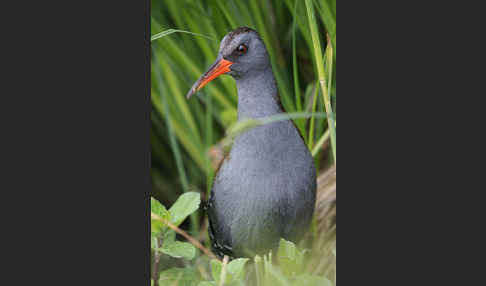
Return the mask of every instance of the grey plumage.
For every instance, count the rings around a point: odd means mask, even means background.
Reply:
[[[245,257],[264,253],[277,246],[280,237],[293,241],[298,241],[309,227],[315,207],[316,175],[313,159],[295,126],[289,119],[257,127],[243,133],[236,137],[230,152],[223,162],[214,180],[208,205],[209,230],[213,251],[220,256]],[[247,118],[259,118],[284,112],[281,107],[274,77],[266,49],[257,32],[248,28],[237,28],[222,39],[217,61],[222,58],[232,62],[230,74],[236,81],[238,93],[238,121]],[[237,53],[236,49],[241,43],[248,47],[246,54]]]

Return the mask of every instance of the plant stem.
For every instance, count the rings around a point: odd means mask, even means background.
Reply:
[[[309,131],[308,146],[311,151],[313,147],[314,137],[314,128],[315,116],[312,116],[311,118]],[[318,86],[316,83],[315,90],[313,97],[312,108],[312,113],[314,113],[316,109],[317,104],[318,90]]]
[[[222,266],[222,270],[220,276],[220,281],[219,286],[223,286],[225,282],[226,277],[226,273],[228,261],[229,259],[227,255],[225,255],[223,259]]]
[[[327,115],[328,125],[329,130],[330,129],[331,146],[333,153],[334,161],[336,164],[336,134],[333,115],[332,114],[332,110],[326,82],[326,79],[320,42],[318,32],[317,25],[314,12],[314,8],[312,0],[305,0],[307,11],[308,18],[313,44],[314,54],[316,61],[317,70],[322,93],[324,98],[324,102]],[[329,38],[327,47],[332,58],[332,44],[331,46]],[[332,65],[332,59],[331,62]]]
[[[168,226],[170,228],[181,235],[188,240],[188,241],[207,255],[213,259],[220,261],[210,250],[206,248],[198,241],[181,229],[159,216],[153,213],[151,213],[151,218],[162,222]]]
[[[152,271],[152,278],[154,281],[154,286],[158,286],[159,273],[158,268],[159,268],[160,254],[158,251],[154,251],[154,261]],[[158,243],[158,239],[157,242],[157,248],[159,247]]]
[[[324,142],[328,139],[330,134],[329,129],[327,129],[319,140],[316,144],[317,145],[313,148],[311,153],[313,157],[318,153],[322,146]]]

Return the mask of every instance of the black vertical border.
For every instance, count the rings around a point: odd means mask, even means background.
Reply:
[[[146,149],[145,156],[149,157],[150,163],[146,171],[150,174],[151,170],[151,146],[150,142],[151,122],[151,80],[151,31],[150,27],[151,17],[151,0],[145,0],[145,32],[144,37],[145,59],[145,88],[146,110],[148,110],[145,117],[146,121],[145,128],[147,128],[146,133],[148,136],[148,144],[146,144],[147,151]],[[150,242],[150,233],[151,229],[150,222],[150,201],[151,180],[150,175],[148,184],[150,188],[147,189],[145,194],[146,198],[146,215],[144,223],[145,229],[145,241],[144,246],[145,256],[144,274],[146,285],[150,285],[150,263],[151,265],[150,256],[151,245]]]
[[[150,91],[150,0],[138,1],[93,1],[49,3],[45,2],[11,3],[0,11],[11,17],[6,26],[6,40],[2,48],[2,71],[5,76],[0,86],[2,123],[0,146],[2,176],[0,182],[0,196],[2,224],[2,259],[8,267],[0,279],[0,285],[20,284],[25,285],[150,285],[150,194],[151,188],[150,167],[150,112],[151,108]]]

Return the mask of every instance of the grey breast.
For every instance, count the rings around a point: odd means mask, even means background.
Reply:
[[[293,124],[289,121],[281,121],[254,128],[237,137],[227,158],[223,163],[215,179],[212,190],[211,199],[212,208],[209,217],[212,222],[213,231],[216,241],[232,250],[236,256],[250,256],[256,253],[261,253],[277,246],[280,237],[295,241],[299,238],[308,227],[310,223],[314,209],[316,182],[316,174],[312,157]]]

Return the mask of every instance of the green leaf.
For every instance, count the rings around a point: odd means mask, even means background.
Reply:
[[[184,258],[190,260],[194,258],[196,253],[196,251],[195,247],[191,244],[190,243],[177,241],[167,242],[164,241],[163,247],[159,249],[161,252],[172,257],[177,258]]]
[[[176,235],[175,231],[171,230],[169,230],[165,232],[162,237],[162,243],[163,245],[173,243],[175,241]]]
[[[227,265],[227,269],[229,273],[231,273],[234,279],[243,279],[244,277],[244,267],[246,263],[249,259],[247,258],[239,258],[232,261]]]
[[[199,208],[200,202],[200,194],[195,192],[188,192],[181,195],[174,204],[169,210],[170,216],[171,216],[170,220],[173,224],[177,226],[181,224],[186,218],[188,216]]]
[[[159,284],[161,286],[183,285],[188,286],[195,286],[198,284],[199,278],[196,271],[190,268],[171,268],[160,273]]]
[[[297,248],[294,243],[291,242],[281,238],[278,250],[278,257],[280,258],[284,257],[289,259],[291,260],[295,260],[297,256],[297,252],[298,252]]]
[[[151,212],[163,218],[168,219],[170,215],[170,214],[164,206],[158,201],[155,198],[151,197]]]
[[[244,278],[244,264],[250,259],[236,259],[231,262],[227,264],[226,268],[225,285],[239,285],[241,281],[237,281]],[[214,258],[211,262],[211,269],[214,281],[215,280],[219,285],[221,276],[222,268],[222,263]]]
[[[264,279],[264,266],[262,258],[258,255],[257,254],[254,258],[255,275],[256,279],[257,285],[261,285],[263,283]]]
[[[294,286],[332,286],[332,285],[331,281],[330,281],[324,277],[306,274],[303,274],[298,276],[295,278],[295,282],[291,285]]]
[[[151,200],[151,212],[159,216],[164,219],[169,220],[170,220],[171,215],[170,214],[167,210],[162,204],[152,197]],[[151,219],[151,230],[152,236],[156,236],[160,233],[164,231],[167,227],[163,222],[156,220]]]
[[[198,282],[200,283],[196,285],[198,286],[217,286],[216,282],[212,281],[204,281],[202,282]]]
[[[159,251],[165,254],[175,258],[184,258],[189,260],[193,259],[196,253],[195,247],[191,243],[177,241],[175,240],[176,234],[173,230],[168,230],[163,234],[162,239],[162,247],[154,247],[154,244],[152,244],[152,248],[157,251]]]
[[[214,259],[210,261],[211,266],[211,270],[213,277],[214,280],[219,283],[221,273],[222,269],[222,263],[219,261],[215,259]]]
[[[303,269],[303,260],[304,256],[302,252],[298,250],[294,243],[281,239],[278,251],[278,260],[282,271],[285,275],[289,276],[293,276],[302,271]]]
[[[265,276],[265,280],[267,283],[271,280],[271,285],[280,286],[291,286],[289,277],[285,275],[278,268],[274,267],[268,265],[268,263],[264,263],[265,265],[264,270]],[[265,283],[262,285],[266,285]]]

